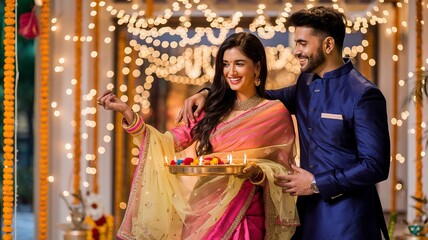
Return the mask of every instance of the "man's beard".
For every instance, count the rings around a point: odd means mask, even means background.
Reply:
[[[307,65],[301,68],[301,72],[308,73],[313,73],[315,70],[316,69],[325,62],[325,57],[321,48],[318,48],[316,54],[312,55],[307,58]]]

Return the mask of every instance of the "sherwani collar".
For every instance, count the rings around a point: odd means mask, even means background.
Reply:
[[[329,72],[324,73],[323,78],[324,79],[332,79],[337,78],[350,72],[354,67],[351,60],[348,58],[344,58],[344,60],[345,64],[338,68]],[[316,79],[321,78],[320,76],[314,73],[310,73],[310,77],[307,78],[307,84],[309,85],[312,81]]]

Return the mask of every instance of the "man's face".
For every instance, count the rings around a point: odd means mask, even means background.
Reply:
[[[321,43],[318,37],[313,34],[313,29],[308,27],[296,27],[295,34],[295,38],[294,40],[296,44],[294,51],[294,55],[300,60],[301,72],[312,73],[317,73],[317,71],[325,62],[325,57],[323,52]]]

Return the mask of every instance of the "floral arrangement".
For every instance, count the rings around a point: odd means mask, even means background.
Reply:
[[[105,214],[102,207],[101,202],[100,195],[96,194],[92,192],[87,192],[85,199],[86,210],[87,214],[85,222],[89,227],[87,234],[87,240],[112,240],[114,235],[113,230],[114,221],[113,216]]]
[[[216,157],[207,157],[203,159],[201,158],[195,158],[187,157],[183,159],[174,160],[171,160],[170,165],[213,165],[221,165],[225,164],[220,158]]]

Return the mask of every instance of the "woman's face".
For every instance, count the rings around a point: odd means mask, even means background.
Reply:
[[[226,80],[232,90],[237,91],[237,98],[241,100],[245,99],[250,98],[256,94],[256,88],[255,84],[256,76],[258,76],[259,68],[253,61],[242,53],[238,48],[234,47],[226,50],[223,57],[223,73]]]

